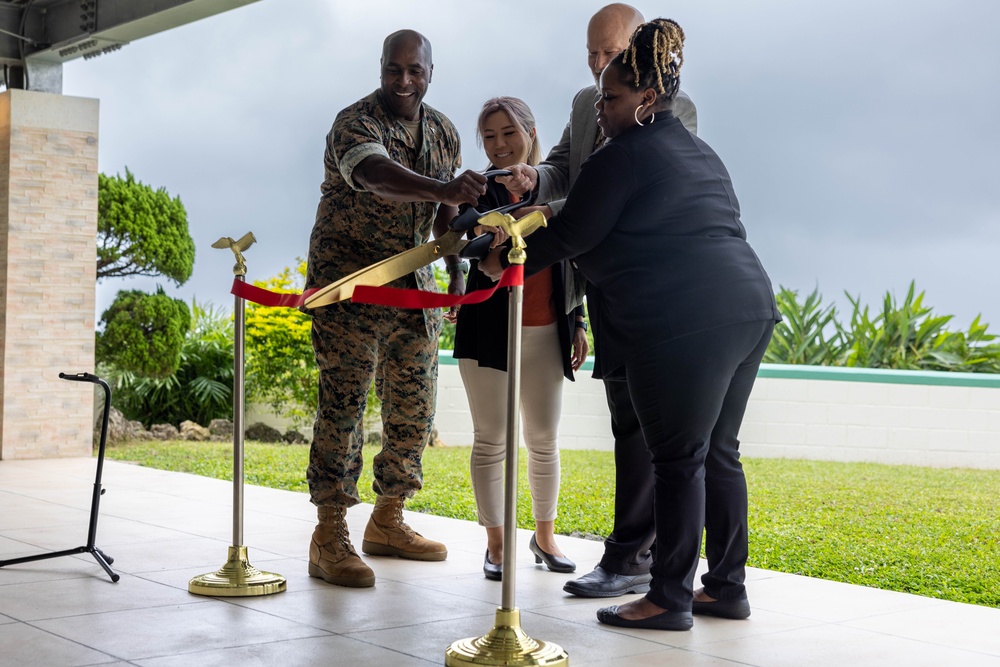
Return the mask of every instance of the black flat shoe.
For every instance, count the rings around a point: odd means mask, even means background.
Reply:
[[[732,600],[718,600],[710,602],[697,601],[693,601],[692,612],[699,615],[710,616],[729,619],[740,620],[748,618],[751,614],[750,606],[747,598],[743,598]]]
[[[667,611],[657,615],[643,619],[632,620],[623,618],[618,613],[619,605],[599,609],[597,613],[598,620],[602,623],[615,626],[629,628],[650,629],[676,631],[683,631],[690,630],[693,625],[692,612],[675,612]]]
[[[535,556],[535,564],[544,563],[550,571],[565,573],[571,573],[575,571],[576,567],[575,563],[566,557],[562,557],[549,554],[540,548],[536,542],[534,533],[529,541],[529,548]]]
[[[502,565],[492,563],[489,558],[489,552],[487,548],[484,559],[483,571],[486,578],[495,581],[502,581]]]
[[[592,572],[580,578],[568,582],[563,586],[564,591],[575,596],[591,598],[603,598],[616,597],[630,593],[644,594],[650,590],[651,574],[647,573],[634,575],[621,575],[606,570],[600,566],[596,566]]]

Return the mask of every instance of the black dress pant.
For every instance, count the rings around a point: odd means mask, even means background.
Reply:
[[[604,570],[623,575],[647,574],[652,564],[651,546],[655,537],[655,525],[653,513],[654,495],[654,478],[650,452],[646,445],[630,395],[627,382],[623,379],[604,379],[606,394],[611,415],[616,470],[615,487],[614,525],[611,533],[605,541],[605,552],[599,564]]]
[[[654,473],[654,516],[656,528],[656,545],[649,601],[671,611],[691,611],[693,581],[699,558],[703,527],[706,534],[706,549],[709,571],[702,580],[706,594],[721,601],[745,597],[745,564],[748,556],[747,487],[739,456],[738,433],[756,375],[774,327],[773,321],[757,321],[715,328],[661,343],[626,362],[626,380],[647,447],[651,454]]]

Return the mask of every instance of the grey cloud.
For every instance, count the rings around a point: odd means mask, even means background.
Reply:
[[[994,267],[998,254],[995,174],[1000,173],[1000,92],[1000,47],[994,35],[1000,4],[983,1],[885,3],[848,0],[836,3],[722,0],[715,2],[635,3],[649,19],[662,14],[679,20],[688,34],[682,85],[698,103],[701,135],[721,154],[733,176],[751,239],[775,282],[808,292],[814,287],[842,305],[845,290],[875,304],[887,289],[901,294],[913,278],[938,312],[955,314],[963,326],[979,311],[1000,327]],[[199,253],[193,279],[175,294],[227,305],[232,260],[208,247],[213,240],[253,230],[260,242],[247,253],[252,278],[266,278],[305,254],[321,180],[323,142],[336,111],[377,87],[381,39],[395,28],[412,27],[428,35],[434,44],[435,76],[426,100],[454,120],[463,137],[465,167],[480,168],[485,161],[474,140],[474,123],[481,101],[498,93],[522,96],[534,109],[545,148],[561,135],[573,93],[591,81],[585,65],[584,33],[588,17],[605,2],[428,2],[409,5],[381,0],[353,3],[266,0],[130,45],[119,52],[65,67],[65,93],[101,98],[100,169],[114,173],[128,165],[144,182],[165,187],[185,202]],[[98,310],[107,306],[123,282],[101,285]]]

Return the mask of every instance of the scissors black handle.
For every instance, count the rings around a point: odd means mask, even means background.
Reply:
[[[488,213],[495,212],[503,214],[509,213],[520,208],[534,203],[536,196],[536,192],[530,192],[526,198],[521,201],[499,207],[495,209],[484,211],[480,211],[471,206],[452,220],[449,226],[452,229],[458,231],[466,231],[475,227],[478,223],[479,218]],[[498,176],[511,176],[511,171],[502,169],[494,169],[482,173],[488,178],[494,178]]]
[[[460,256],[466,259],[482,260],[489,254],[494,237],[493,233],[489,232],[483,234],[468,242],[459,253]]]

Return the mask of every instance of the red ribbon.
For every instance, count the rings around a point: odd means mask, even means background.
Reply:
[[[511,265],[504,272],[499,283],[491,288],[478,290],[460,296],[417,290],[360,285],[356,286],[351,300],[356,303],[365,303],[411,309],[436,308],[447,308],[455,305],[476,304],[488,300],[499,288],[523,285],[523,265]],[[310,289],[300,294],[274,292],[234,278],[231,294],[257,304],[270,307],[299,307],[304,305],[306,299],[319,288]]]
[[[304,305],[306,299],[315,292],[318,288],[309,289],[301,294],[275,292],[250,284],[238,279],[234,279],[232,287],[231,294],[260,305],[271,307],[289,307],[296,308]]]
[[[523,265],[512,265],[505,269],[500,281],[491,288],[478,290],[462,295],[453,295],[417,290],[359,285],[354,290],[352,301],[358,303],[366,303],[411,309],[434,308],[445,308],[457,305],[474,304],[481,303],[489,299],[501,287],[523,285]]]

